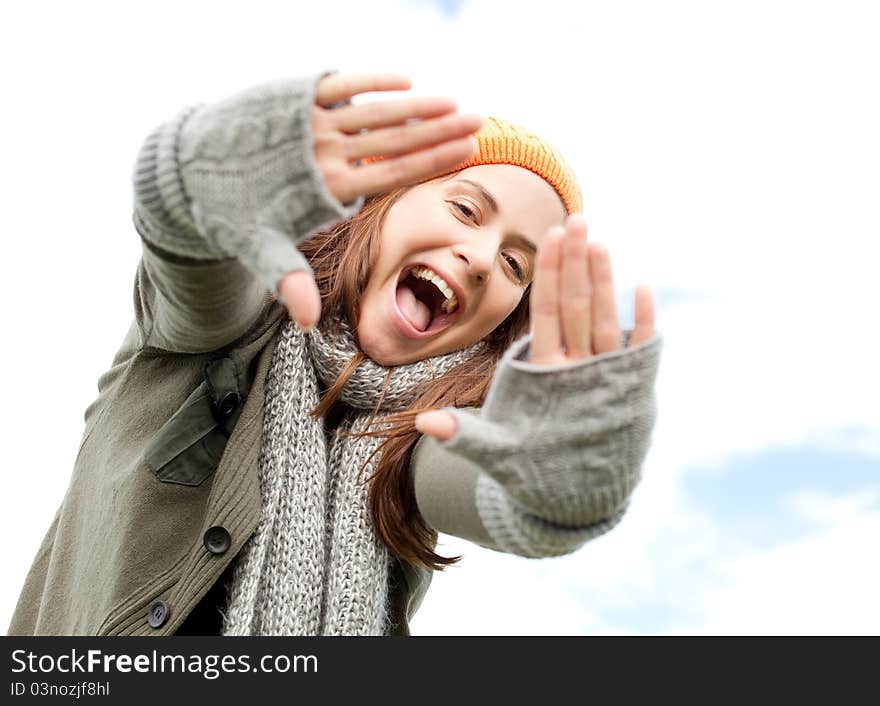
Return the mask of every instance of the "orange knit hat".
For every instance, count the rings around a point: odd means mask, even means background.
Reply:
[[[489,115],[480,129],[474,136],[479,147],[473,156],[453,167],[435,175],[439,176],[481,164],[510,164],[528,169],[542,178],[554,187],[564,204],[568,214],[582,211],[582,195],[573,172],[560,153],[549,143],[520,125]],[[382,160],[381,156],[365,159],[366,163]]]

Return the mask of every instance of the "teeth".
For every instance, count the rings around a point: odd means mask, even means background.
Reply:
[[[444,295],[446,299],[441,306],[444,312],[451,313],[457,308],[458,304],[457,297],[442,277],[425,267],[416,267],[410,272],[415,276],[421,279],[429,281],[435,284]]]
[[[451,314],[456,310],[458,306],[458,302],[456,297],[453,293],[453,296],[442,303],[441,307],[447,314]]]

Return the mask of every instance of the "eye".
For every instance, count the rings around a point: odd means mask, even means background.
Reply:
[[[456,201],[452,201],[453,204],[464,216],[470,220],[474,220],[476,215],[474,211],[462,203]]]
[[[511,266],[514,270],[519,281],[524,283],[525,279],[525,274],[523,269],[518,260],[514,256],[505,255],[504,257],[512,263]]]

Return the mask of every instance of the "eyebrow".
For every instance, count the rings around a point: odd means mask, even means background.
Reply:
[[[457,179],[458,182],[466,183],[476,189],[484,200],[488,203],[493,213],[498,214],[500,211],[497,201],[494,197],[481,183],[462,177]],[[521,233],[515,232],[510,234],[512,238],[517,241],[534,255],[536,254],[537,250],[535,243]]]

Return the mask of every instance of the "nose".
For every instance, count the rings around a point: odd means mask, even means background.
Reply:
[[[467,276],[482,284],[487,281],[494,261],[495,245],[491,237],[486,236],[478,242],[472,240],[455,244],[452,249],[455,257],[462,260],[465,264]]]

